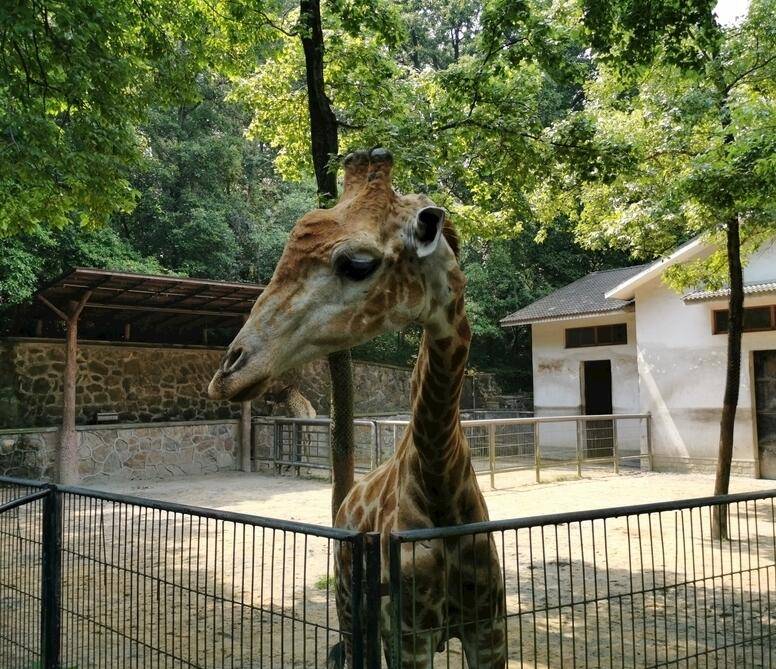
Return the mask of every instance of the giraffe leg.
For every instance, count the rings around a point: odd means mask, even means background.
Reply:
[[[466,564],[462,576],[463,580],[462,597],[459,603],[462,615],[461,640],[464,652],[469,669],[501,669],[506,667],[506,619],[503,581],[497,552],[492,540],[484,538],[472,544],[468,557],[471,561]]]
[[[330,649],[327,664],[327,669],[341,669],[352,667],[352,639],[350,633],[352,626],[351,595],[351,571],[352,555],[351,546],[346,542],[337,542],[338,546],[335,552],[335,562],[334,567],[336,588],[335,589],[335,599],[340,630],[343,639]]]

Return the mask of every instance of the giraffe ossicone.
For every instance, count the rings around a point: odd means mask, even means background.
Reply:
[[[212,398],[248,399],[265,391],[273,379],[312,360],[417,322],[425,330],[412,382],[412,414],[410,426],[392,457],[354,485],[339,509],[335,525],[363,532],[381,532],[384,583],[388,580],[388,537],[395,530],[453,525],[488,520],[487,508],[471,464],[471,454],[460,424],[459,405],[471,334],[464,307],[465,278],[457,262],[458,238],[442,209],[424,195],[401,195],[391,187],[392,158],[387,150],[353,152],[344,159],[344,190],[336,207],[311,211],[296,222],[270,284],[254,305],[251,315],[230,346],[208,389]],[[402,599],[415,604],[401,613],[403,637],[399,667],[429,667],[429,658],[451,638],[460,638],[469,668],[494,669],[506,666],[504,592],[496,547],[490,537],[481,534],[455,545],[452,539],[402,545],[402,571],[407,574],[402,587],[415,587]],[[338,613],[343,630],[351,628],[349,545],[342,544],[336,556]],[[387,655],[391,610],[386,597],[381,608],[382,631]],[[350,664],[350,647],[345,642],[345,656]]]

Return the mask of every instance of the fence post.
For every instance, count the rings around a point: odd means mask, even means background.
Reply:
[[[615,417],[612,421],[612,448],[613,464],[614,474],[619,474],[619,449],[618,445],[617,424],[617,420]]]
[[[390,604],[391,609],[390,660],[391,669],[400,669],[402,653],[402,613],[401,590],[401,542],[393,536],[389,537],[389,582]]]
[[[253,470],[252,465],[252,446],[253,442],[252,431],[252,401],[248,400],[241,403],[240,432],[240,469],[244,472],[249,472]]]
[[[294,459],[297,464],[295,470],[297,476],[300,476],[300,471],[301,471],[299,463],[302,461],[302,456],[301,429],[299,423],[293,421],[292,426],[292,436],[293,452],[290,448],[290,456],[292,452]]]
[[[535,470],[536,482],[539,483],[541,482],[540,472],[541,466],[540,445],[539,426],[539,422],[535,421],[533,425],[534,435],[535,466]]]
[[[41,669],[58,669],[60,657],[61,570],[62,526],[61,501],[59,494],[54,486],[50,486],[48,495],[43,498],[42,521],[42,566],[40,646],[41,650]]]
[[[364,535],[360,534],[351,540],[351,617],[352,663],[354,669],[364,667],[364,635],[362,629],[362,615],[364,563]]]
[[[365,575],[366,591],[366,609],[365,613],[366,631],[365,669],[381,669],[381,632],[380,628],[381,610],[381,538],[380,532],[373,532],[365,535],[365,543],[366,571]]]
[[[372,422],[374,443],[372,455],[372,461],[370,469],[375,469],[380,463],[379,427],[378,421],[374,420]]]
[[[272,451],[273,463],[278,476],[281,472],[281,468],[280,464],[282,451],[282,424],[276,419],[273,423],[273,444]]]
[[[496,426],[492,423],[488,425],[488,441],[489,457],[490,481],[491,489],[495,489],[495,476],[496,454]]]
[[[652,417],[650,411],[646,416],[646,429],[647,451],[649,471],[654,471],[653,455],[652,448]]]
[[[576,430],[576,449],[577,471],[578,477],[582,479],[582,422],[578,418],[575,422]]]

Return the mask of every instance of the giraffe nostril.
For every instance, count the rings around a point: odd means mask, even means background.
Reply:
[[[238,347],[227,352],[222,365],[222,369],[225,374],[229,374],[235,372],[245,364],[247,357],[243,348]]]

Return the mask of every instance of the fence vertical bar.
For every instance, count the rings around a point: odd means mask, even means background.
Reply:
[[[577,474],[580,479],[582,476],[582,423],[579,419],[575,421],[576,433],[576,454]]]
[[[612,448],[613,466],[614,474],[619,474],[619,448],[618,443],[617,424],[617,420],[615,417],[612,421]]]
[[[391,669],[401,669],[402,645],[402,613],[401,590],[401,541],[392,535],[389,541],[389,587],[392,625],[390,645],[391,653],[390,661]]]
[[[364,669],[364,636],[362,626],[362,611],[364,576],[364,535],[362,534],[351,540],[351,615],[352,661],[353,669]]]
[[[488,445],[489,457],[490,479],[490,483],[491,489],[495,489],[495,476],[496,454],[496,426],[492,423],[488,425]]]
[[[48,495],[43,498],[42,523],[42,575],[41,598],[41,669],[58,669],[60,660],[61,638],[61,578],[62,520],[60,495],[54,486],[50,486]]]
[[[541,483],[540,471],[541,467],[540,444],[540,428],[538,422],[534,422],[533,426],[535,459],[535,474],[537,483]]]
[[[381,596],[381,556],[380,533],[372,532],[365,535],[365,543],[366,571],[365,575],[366,593],[366,606],[365,619],[367,628],[366,632],[365,669],[381,669],[381,632],[380,628]]]

